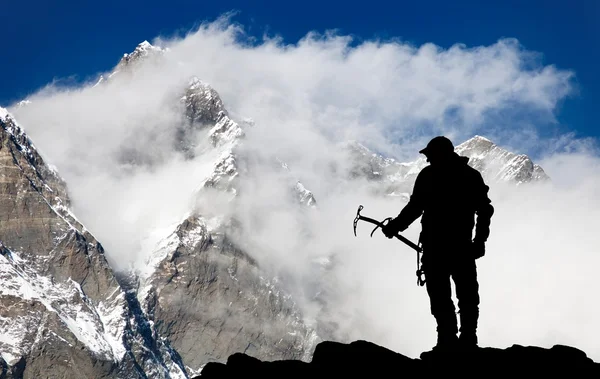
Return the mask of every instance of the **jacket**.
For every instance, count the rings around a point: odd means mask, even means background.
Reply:
[[[468,158],[454,154],[450,158],[439,164],[427,166],[417,176],[409,202],[402,210],[394,221],[399,230],[404,230],[421,215],[422,230],[420,240],[423,246],[432,245],[442,245],[471,242],[472,240],[482,242],[487,241],[490,232],[489,228],[494,209],[488,196],[489,187],[485,184],[480,172],[468,165]],[[475,236],[473,239],[473,231],[475,227]]]

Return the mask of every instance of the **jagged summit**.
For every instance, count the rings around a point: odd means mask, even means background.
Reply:
[[[119,62],[118,67],[123,66],[129,65],[142,59],[152,56],[163,54],[166,50],[159,47],[154,46],[146,40],[137,45],[137,46],[133,52],[129,53],[125,53]]]
[[[106,76],[101,74],[93,87],[97,87],[109,81],[122,72],[130,72],[140,63],[149,59],[160,57],[169,50],[154,46],[147,41],[144,41],[139,44],[136,47],[131,53],[124,53],[122,57],[112,71]]]
[[[455,150],[458,154],[469,157],[469,164],[480,171],[485,178],[494,181],[509,181],[520,185],[525,183],[549,180],[549,177],[539,165],[533,163],[531,159],[525,154],[516,154],[500,147],[487,138],[480,136],[476,136],[457,146]]]
[[[208,124],[218,122],[222,116],[228,116],[228,113],[219,94],[212,86],[196,77],[192,77],[190,80],[184,96],[180,100],[185,104],[186,110],[186,116],[190,123]]]
[[[145,40],[139,44],[138,45],[136,49],[145,50],[152,48],[154,47],[146,40]]]
[[[483,136],[477,135],[476,135],[469,140],[467,141],[476,141],[482,143],[492,143],[493,145],[493,142],[487,138]]]
[[[518,185],[531,182],[541,181],[549,179],[542,168],[533,162],[526,154],[516,154],[498,146],[489,139],[479,135],[477,135],[455,147],[455,153],[469,158],[469,165],[479,170],[486,179],[493,182],[510,182]],[[353,164],[349,175],[355,178],[365,178],[371,181],[376,181],[388,186],[388,194],[395,193],[399,190],[405,191],[411,186],[420,170],[428,164],[423,156],[411,162],[400,162],[373,152],[368,148],[355,141],[350,141],[344,145],[350,155],[350,159]],[[402,189],[393,188],[397,185],[401,185]]]
[[[238,144],[245,134],[242,128],[238,123],[231,119],[218,92],[211,86],[197,77],[192,77],[183,91],[179,101],[183,108],[186,122],[176,127],[176,149],[184,153],[186,157],[191,159],[196,156],[195,150],[198,142],[198,136],[208,130],[207,136],[213,148],[220,148],[222,161],[229,160],[228,156],[233,148]]]

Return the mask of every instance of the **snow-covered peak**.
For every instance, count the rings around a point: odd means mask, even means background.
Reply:
[[[343,145],[349,153],[349,158],[351,163],[349,175],[353,179],[366,180],[372,183],[374,192],[380,194],[405,197],[410,192],[415,179],[421,170],[428,165],[425,157],[421,155],[415,161],[402,163],[373,152],[363,145],[355,141],[350,141]],[[493,182],[509,182],[519,185],[525,183],[549,179],[541,167],[533,163],[527,155],[512,153],[498,146],[486,137],[478,135],[456,146],[455,151],[458,155],[469,157],[469,165],[475,168],[481,172],[486,181]]]
[[[477,135],[474,136],[474,137],[467,141],[476,141],[482,143],[493,143],[492,141],[487,138],[483,136]]]
[[[209,84],[199,79],[199,78],[195,76],[190,79],[188,88],[191,90],[195,90],[200,88],[205,89],[212,89]]]
[[[146,50],[154,47],[146,40],[145,40],[139,44],[138,47],[140,49]]]
[[[146,55],[152,52],[152,51],[161,52],[164,50],[159,47],[156,47],[151,44],[146,40],[145,40],[139,44],[136,48],[133,53],[132,53],[128,55],[140,54],[144,54]],[[129,54],[124,54],[127,55]]]
[[[493,149],[496,145],[490,140],[484,137],[476,135],[472,138],[462,143],[455,147],[455,152],[460,155],[477,153],[484,154],[489,151]]]
[[[148,57],[163,54],[167,50],[152,45],[147,41],[143,41],[142,43],[138,44],[134,51],[130,53],[125,53],[119,63],[117,67],[122,67],[139,61]]]
[[[186,115],[192,124],[213,124],[219,121],[223,115],[228,115],[222,100],[217,91],[212,88],[208,83],[204,82],[197,77],[192,77],[190,80],[184,95],[180,100],[185,104],[186,110]]]
[[[525,154],[516,154],[498,146],[488,139],[480,136],[476,136],[455,147],[456,153],[469,158],[469,164],[480,171],[488,180],[499,181],[508,181],[520,184],[533,181],[548,180],[549,178],[542,168],[538,165],[533,163],[531,159]]]
[[[343,144],[344,148],[352,150],[363,155],[372,155],[373,153],[372,151],[365,146],[359,142],[354,140],[350,140]]]
[[[301,204],[311,207],[313,207],[316,205],[316,201],[312,192],[307,189],[306,188],[300,181],[297,181],[295,187],[294,187],[300,203]]]
[[[7,109],[0,107],[0,120],[4,120],[5,119],[10,115]]]
[[[351,140],[344,145],[346,149],[350,150],[354,155],[358,155],[366,157],[378,161],[382,166],[387,166],[399,163],[395,159],[386,157],[380,154],[376,153],[372,151],[367,147],[357,141]]]
[[[399,163],[393,159],[385,157],[372,151],[367,147],[356,141],[349,141],[342,146],[349,154],[349,158],[352,163],[351,170],[349,174],[351,178],[363,177],[369,180],[380,180],[397,172]]]

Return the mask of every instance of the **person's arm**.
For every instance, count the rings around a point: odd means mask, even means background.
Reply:
[[[421,216],[424,210],[425,186],[427,172],[421,171],[417,177],[413,190],[413,192],[408,202],[398,215],[387,224],[383,231],[385,235],[390,238],[397,233],[406,229],[417,219]]]
[[[491,219],[494,213],[494,209],[488,196],[489,188],[484,182],[480,173],[477,173],[476,178],[476,206],[475,210],[477,217],[476,221],[474,242],[480,243],[482,244],[486,242],[490,234],[490,229]]]

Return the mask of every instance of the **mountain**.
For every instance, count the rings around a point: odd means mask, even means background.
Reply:
[[[350,178],[366,180],[372,184],[373,192],[386,196],[398,196],[407,201],[417,176],[420,171],[428,165],[426,158],[421,157],[411,162],[400,162],[373,152],[359,142],[351,141],[344,145],[351,163]],[[468,164],[481,172],[486,182],[498,182],[511,183],[515,185],[548,181],[549,177],[539,165],[533,163],[527,155],[520,154],[518,155],[498,146],[488,139],[481,136],[474,137],[456,146],[454,151],[458,154],[469,158]]]
[[[139,62],[149,58],[159,56],[165,53],[167,51],[159,47],[154,46],[145,40],[136,47],[133,52],[129,53],[125,53],[117,65],[115,69],[112,74],[114,74],[130,66],[137,64]]]
[[[127,270],[116,270],[108,264],[102,244],[72,213],[67,185],[56,168],[46,162],[14,118],[6,110],[0,109],[0,281],[0,349],[4,376],[13,378],[56,377],[129,378],[187,378],[197,375],[208,362],[225,362],[232,353],[241,352],[263,360],[295,360],[307,362],[319,342],[333,337],[336,326],[319,319],[309,325],[285,278],[268,270],[268,262],[262,262],[232,237],[243,228],[239,214],[214,213],[211,202],[222,201],[234,205],[245,194],[241,183],[267,165],[280,182],[287,186],[290,198],[300,210],[319,210],[318,196],[305,185],[286,162],[263,157],[259,152],[246,148],[244,142],[254,126],[252,120],[234,120],[217,90],[197,77],[192,77],[173,99],[181,111],[180,121],[166,126],[174,129],[173,150],[189,162],[211,168],[190,195],[195,205],[175,224],[164,230],[149,230],[140,237],[146,259],[142,264]],[[424,159],[405,163],[381,156],[355,141],[342,146],[350,163],[349,172],[343,173],[348,179],[367,182],[375,194],[407,198],[417,174],[427,164]],[[527,156],[510,153],[482,137],[477,136],[457,146],[456,151],[470,158],[470,164],[479,169],[487,179],[520,185],[549,179]],[[144,42],[131,53],[124,55],[107,78],[100,78],[96,86],[119,80],[126,72],[133,73],[145,62],[163,57],[169,52]],[[120,155],[121,162],[132,167],[159,165],[162,161],[148,152],[124,149]],[[315,288],[335,264],[330,256],[315,262]],[[328,308],[326,290],[317,287],[315,298],[320,307]]]
[[[77,371],[89,377],[189,377],[208,361],[222,359],[232,351],[243,350],[264,358],[303,358],[317,339],[316,333],[302,323],[301,315],[291,298],[280,287],[277,279],[261,272],[258,263],[227,237],[227,230],[235,221],[206,216],[193,209],[169,232],[159,237],[156,245],[150,247],[146,266],[125,272],[114,272],[107,263],[102,246],[72,215],[66,187],[58,172],[45,162],[13,117],[3,110],[2,119],[5,162],[16,162],[14,170],[7,164],[2,167],[7,192],[2,210],[22,210],[16,214],[6,211],[0,224],[5,264],[4,282],[14,282],[13,291],[0,298],[0,308],[5,310],[32,297],[49,308],[35,316],[23,317],[12,309],[5,317],[1,333],[7,337],[1,340],[5,367],[15,377],[34,377],[58,358],[64,358],[66,367],[49,370],[53,375],[74,376]],[[238,171],[235,149],[245,134],[239,124],[230,119],[218,92],[197,78],[192,78],[179,99],[186,122],[173,126],[176,130],[175,149],[190,159],[198,158],[198,164],[213,165],[213,170],[198,186],[197,195],[207,191],[221,191],[235,197]],[[109,80],[119,80],[119,72],[132,69],[145,59],[152,59],[163,51],[143,42],[130,54],[126,54],[109,76]],[[298,202],[309,207],[315,203],[312,193],[293,177],[281,162],[271,162],[279,166]],[[59,336],[68,346],[51,354],[37,354],[35,348],[47,350],[55,341],[38,337],[40,333]],[[120,154],[129,165],[156,164],[131,151]],[[42,323],[36,332],[24,332],[47,314],[59,313],[51,326]],[[28,210],[33,197],[39,209]],[[30,240],[44,240],[36,245],[23,243]],[[242,120],[243,125],[251,128],[252,120]],[[58,270],[71,270],[58,276],[53,272]],[[200,152],[197,147],[198,136],[202,139]],[[29,294],[31,285],[37,290],[35,295]],[[47,258],[41,267],[40,254]],[[102,77],[95,86],[104,85]],[[40,217],[49,212],[53,217]]]
[[[460,155],[469,157],[469,164],[481,172],[484,178],[489,181],[497,181],[511,182],[517,185],[534,182],[551,180],[549,177],[539,165],[533,163],[531,159],[526,155],[522,154],[515,154],[504,149],[496,145],[491,141],[481,136],[476,136],[471,139],[457,146],[455,150]]]
[[[0,260],[0,338],[1,364],[10,377],[39,377],[49,374],[62,377],[143,377],[148,373],[157,373],[157,377],[183,377],[179,356],[165,343],[144,332],[146,320],[134,312],[127,299],[127,294],[119,284],[105,257],[103,247],[69,210],[70,204],[66,186],[55,169],[45,163],[34,145],[9,113],[0,109]]]
[[[265,359],[300,359],[310,350],[317,337],[314,332],[303,323],[300,311],[289,296],[279,286],[276,278],[270,278],[263,273],[257,261],[228,238],[228,232],[237,225],[234,219],[222,219],[221,215],[204,215],[200,209],[195,209],[167,235],[157,243],[143,270],[132,274],[138,282],[137,292],[140,303],[159,334],[175,347],[192,374],[208,361],[225,359],[232,351],[246,351]],[[204,140],[200,144],[209,147],[203,153],[214,158],[212,172],[199,186],[197,197],[208,191],[218,191],[228,194],[230,201],[234,201],[239,191],[236,185],[240,172],[238,162],[241,158],[236,150],[245,135],[239,124],[230,119],[217,92],[197,78],[192,78],[183,98],[187,122],[179,131],[178,135],[187,136],[205,130]],[[307,189],[295,187],[301,200],[308,203]],[[183,142],[180,146],[191,158],[195,147]]]

